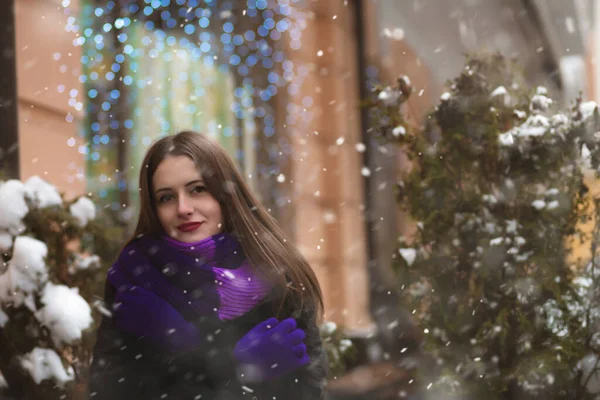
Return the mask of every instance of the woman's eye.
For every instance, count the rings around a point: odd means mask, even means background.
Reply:
[[[194,193],[202,193],[206,191],[206,188],[203,186],[199,186],[201,185],[194,187],[195,188],[191,191]]]
[[[169,201],[172,197],[171,195],[164,195],[159,198],[159,203],[165,203]]]

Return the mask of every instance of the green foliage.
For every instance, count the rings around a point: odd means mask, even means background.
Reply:
[[[577,399],[594,398],[585,389],[586,376],[579,363],[585,356],[598,350],[592,338],[597,325],[582,320],[582,316],[590,314],[598,303],[582,301],[589,293],[590,285],[583,287],[577,275],[590,269],[568,264],[568,239],[577,233],[577,223],[585,218],[587,188],[583,180],[586,167],[597,171],[600,159],[597,131],[600,127],[597,108],[578,99],[566,113],[550,112],[552,102],[544,88],[526,88],[516,65],[498,54],[468,56],[465,69],[449,86],[420,129],[409,132],[399,108],[411,93],[399,86],[374,88],[374,98],[368,105],[374,135],[385,141],[395,141],[413,162],[413,169],[398,182],[398,202],[417,223],[417,234],[410,238],[400,238],[399,250],[394,256],[404,301],[409,309],[415,309],[426,334],[425,349],[436,358],[439,369],[436,375],[427,377],[434,383],[430,391],[463,399],[491,398],[496,399]]]
[[[322,340],[324,349],[328,358],[329,378],[340,377],[347,370],[347,365],[355,359],[357,351],[351,340],[346,337],[340,328],[339,329],[335,323],[329,322],[325,322],[320,327],[320,333]]]

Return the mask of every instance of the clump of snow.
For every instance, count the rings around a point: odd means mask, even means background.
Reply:
[[[566,327],[562,326],[561,322],[564,317],[563,311],[559,308],[557,303],[555,299],[550,299],[539,308],[538,312],[545,314],[546,321],[546,325],[550,328],[553,333],[559,337],[563,337],[568,334],[568,330]]]
[[[513,144],[514,144],[514,140],[513,135],[511,131],[509,131],[499,135],[498,139],[500,144],[505,146],[509,146]]]
[[[396,104],[401,95],[401,93],[397,90],[393,89],[389,86],[388,86],[380,92],[378,96],[379,100],[383,102],[385,105],[390,106]]]
[[[500,97],[502,98],[502,102],[504,106],[508,106],[510,103],[510,97],[508,93],[508,92],[504,86],[499,86],[495,89],[494,89],[490,95],[493,98]]]
[[[24,304],[32,311],[36,309],[33,297],[33,293],[48,279],[48,275],[45,263],[45,258],[48,253],[48,248],[43,242],[27,236],[19,236],[15,240],[12,259],[9,262],[8,268],[0,277],[0,302],[11,303],[17,307]]]
[[[333,322],[329,321],[325,321],[321,326],[321,331],[326,334],[332,334],[337,328],[337,324]]]
[[[531,126],[549,127],[550,126],[550,122],[547,117],[544,116],[539,114],[534,114],[529,117],[526,121],[527,124]]]
[[[13,236],[7,232],[0,231],[0,252],[5,252],[9,250],[12,246],[13,238]]]
[[[398,126],[392,130],[393,135],[396,137],[402,136],[406,134],[406,129],[404,128],[405,127],[400,125]]]
[[[440,100],[442,101],[446,101],[450,99],[451,97],[451,93],[447,92],[445,92],[440,96]]]
[[[76,253],[76,258],[73,264],[69,268],[69,273],[75,273],[79,270],[85,270],[100,267],[100,257],[96,254],[83,256]]]
[[[56,187],[44,180],[38,176],[32,176],[25,183],[25,196],[32,201],[37,207],[42,208],[59,205],[62,205],[63,201]]]
[[[585,159],[590,157],[591,153],[589,149],[586,144],[583,144],[581,150],[582,159],[583,158]]]
[[[537,200],[533,201],[531,205],[538,210],[540,210],[546,207],[546,203],[544,200],[539,199]]]
[[[499,237],[490,240],[490,246],[497,246],[502,244],[503,242],[504,244],[504,237]]]
[[[527,115],[527,113],[523,111],[515,109],[514,112],[514,113],[518,118],[522,119],[526,117]]]
[[[497,226],[495,223],[489,222],[487,223],[485,223],[485,231],[490,234],[494,234],[496,232]],[[472,229],[472,223],[475,221],[470,221],[469,226],[470,224],[470,229]],[[478,222],[480,222],[479,220]]]
[[[54,380],[60,388],[67,382],[73,380],[74,376],[74,370],[70,367],[65,369],[58,354],[53,350],[36,347],[29,353],[23,356],[21,360],[22,367],[29,372],[35,383],[38,384],[45,380]]]
[[[517,220],[513,220],[507,220],[506,223],[506,232],[512,234],[516,233],[517,232],[518,224]]]
[[[584,168],[590,169],[592,166],[591,153],[589,149],[586,144],[583,144],[581,148],[581,154],[580,152],[581,158],[581,163]]]
[[[422,297],[426,295],[431,292],[431,287],[428,285],[422,282],[416,282],[410,286],[409,291],[410,295],[413,297],[417,298]]]
[[[493,205],[493,204],[497,204],[498,202],[497,198],[494,195],[490,194],[486,194],[482,196],[482,199],[483,201]]]
[[[17,235],[23,232],[25,228],[22,220],[29,211],[28,207],[25,200],[25,195],[26,189],[22,182],[15,180],[9,180],[0,186],[0,228],[8,232],[13,235]]]
[[[2,373],[0,373],[0,389],[4,388],[8,388],[8,385]]]
[[[594,111],[597,107],[597,103],[593,101],[587,101],[589,102],[584,102],[580,104],[579,109],[582,115],[582,119],[586,119],[592,116],[594,112]]]
[[[340,343],[340,351],[343,352],[347,351],[351,346],[352,348],[352,341],[348,339],[341,339],[339,345]]]
[[[416,250],[413,248],[401,248],[400,250],[399,248],[399,253],[410,267],[412,265],[416,259],[416,254],[417,256]]]
[[[406,86],[412,86],[412,83],[410,79],[407,75],[403,75],[403,76],[399,78]]]
[[[517,136],[540,136],[544,134],[547,130],[550,125],[549,120],[545,117],[541,115],[530,115],[524,123],[516,128],[516,132]]]
[[[504,133],[499,135],[499,142],[501,145],[508,146],[514,144],[514,137],[530,137],[541,136],[548,132],[550,127],[550,122],[548,118],[539,114],[533,114],[528,117],[526,121]]]
[[[504,95],[508,93],[505,87],[503,86],[498,86],[497,88],[492,91],[491,96],[493,97],[501,95]]]
[[[569,120],[567,116],[561,113],[557,113],[551,117],[551,125],[557,127],[555,126],[560,126],[565,125],[569,123]]]
[[[547,111],[553,103],[552,99],[548,97],[543,94],[537,94],[532,97],[530,104],[530,110],[533,111]]]
[[[70,206],[69,210],[72,215],[76,218],[81,226],[85,226],[91,220],[95,219],[96,213],[95,206],[93,202],[89,198],[82,196],[74,203]]]
[[[81,339],[83,330],[89,328],[93,321],[89,304],[80,296],[78,288],[70,288],[64,285],[56,285],[49,282],[43,289],[41,297],[41,301],[44,307],[36,313],[36,317],[41,324],[49,328],[51,332],[53,340],[56,345],[65,344],[72,344],[76,341]]]

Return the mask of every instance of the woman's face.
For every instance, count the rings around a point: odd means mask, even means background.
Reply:
[[[180,241],[188,243],[199,241],[219,233],[222,231],[223,218],[220,205],[214,197],[207,191],[201,175],[192,159],[186,156],[168,156],[159,164],[152,177],[153,189],[152,195],[155,200],[157,216],[165,232],[171,237]]]

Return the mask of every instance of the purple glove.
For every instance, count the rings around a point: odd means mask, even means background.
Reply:
[[[128,285],[117,292],[115,296],[113,316],[116,326],[123,331],[132,335],[143,337],[156,346],[170,352],[176,352],[196,346],[201,344],[200,333],[195,325],[185,320],[181,314],[166,301],[162,299],[152,292],[141,287]]]
[[[113,316],[116,327],[129,334],[144,338],[154,345],[168,352],[179,352],[197,347],[203,343],[200,332],[194,324],[189,322],[169,303],[145,288],[125,284],[115,295]],[[234,349],[234,357],[243,381],[250,383],[267,381],[284,375],[310,362],[306,346],[303,342],[306,335],[302,329],[296,329],[297,323],[292,317],[279,323],[277,319],[271,318],[254,327],[237,342]]]
[[[276,318],[270,318],[250,330],[236,345],[234,349],[234,355],[238,364],[238,370],[242,379],[247,382],[262,382],[278,378],[309,363],[310,359],[308,355],[306,346],[303,342],[306,336],[302,329],[297,329],[297,323],[292,317],[279,323]]]

